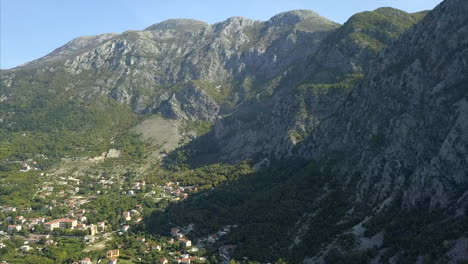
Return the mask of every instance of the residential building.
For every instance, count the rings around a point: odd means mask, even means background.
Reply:
[[[32,249],[31,248],[29,245],[25,245],[20,248],[22,252],[26,252]]]
[[[111,259],[119,256],[120,254],[120,253],[119,249],[116,249],[112,250],[108,250],[106,253],[106,257],[109,259]]]
[[[16,222],[18,223],[22,223],[26,222],[26,218],[25,218],[22,216],[16,216]]]
[[[89,226],[90,235],[93,236],[97,234],[98,228],[96,225],[92,224]]]
[[[208,237],[208,242],[213,243],[214,243],[218,240],[218,236],[215,234],[211,235]]]
[[[190,247],[192,245],[191,241],[185,238],[180,238],[179,241],[182,245],[184,247]]]
[[[191,259],[189,258],[181,258],[179,263],[184,264],[190,264],[191,263]]]
[[[70,229],[72,229],[76,227],[78,223],[78,221],[74,219],[62,218],[63,219],[58,219],[48,222],[44,224],[45,229],[51,231],[57,228]]]
[[[92,264],[92,262],[90,258],[85,258],[78,263],[82,264]]]
[[[106,226],[105,222],[98,222],[97,225],[97,230],[101,232],[104,231],[105,231]]]
[[[171,228],[171,235],[175,237],[180,231],[180,229],[175,227],[173,228]]]
[[[18,231],[22,230],[22,226],[20,225],[9,225],[7,228],[8,232],[10,232],[10,233],[16,230],[17,231]]]
[[[124,211],[122,215],[122,218],[126,221],[131,221],[132,217],[131,218],[131,213],[127,211]]]
[[[151,248],[151,250],[155,251],[154,250],[160,251],[161,250],[161,246],[159,245],[152,245]]]
[[[30,221],[31,225],[35,225],[44,223],[45,222],[45,218],[44,217],[41,217],[37,218],[29,218],[29,223]]]

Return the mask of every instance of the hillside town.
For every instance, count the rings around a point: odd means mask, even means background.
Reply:
[[[178,182],[169,181],[162,184],[149,184],[142,180],[130,180],[124,176],[102,175],[95,179],[80,179],[72,177],[53,177],[39,170],[22,170],[18,173],[38,178],[33,197],[35,202],[33,207],[17,207],[6,204],[0,204],[0,252],[15,252],[20,256],[40,256],[71,243],[80,245],[80,259],[75,259],[75,263],[83,264],[100,263],[153,263],[156,259],[160,264],[177,263],[189,264],[207,262],[207,258],[214,255],[227,262],[236,246],[224,244],[223,239],[237,225],[230,225],[207,237],[196,238],[190,234],[196,227],[192,225],[185,227],[174,227],[166,235],[158,236],[144,232],[145,219],[154,208],[147,208],[147,204],[166,205],[184,200],[199,190],[196,186],[183,186]],[[121,200],[126,202],[118,208],[109,208],[109,204]],[[8,263],[0,255],[0,263]],[[111,197],[120,197],[110,202]]]

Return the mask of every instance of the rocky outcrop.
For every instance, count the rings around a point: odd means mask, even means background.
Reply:
[[[45,57],[11,70],[2,72],[2,79],[9,80],[14,73],[21,73],[23,79],[35,80],[38,74],[61,71],[65,72],[59,76],[51,75],[41,77],[51,82],[66,76],[68,86],[75,88],[68,93],[79,90],[79,94],[70,96],[83,98],[94,96],[97,90],[100,95],[108,95],[120,103],[129,105],[138,114],[162,111],[172,118],[214,120],[218,112],[229,105],[229,109],[256,95],[266,81],[284,72],[292,65],[314,51],[320,41],[339,25],[310,11],[301,10],[283,13],[265,22],[256,21],[241,17],[234,17],[222,22],[211,25],[201,21],[186,19],[172,19],[153,25],[142,31],[127,31],[121,34],[107,34],[96,36],[78,38],[68,43]],[[223,90],[212,89],[202,86],[184,88],[187,82],[197,80],[217,86],[223,86]],[[98,89],[91,89],[83,80],[99,83]],[[207,97],[208,93],[211,98],[220,99],[215,101]],[[16,86],[14,80],[10,86]]]
[[[385,234],[384,247],[393,246],[394,251],[389,259],[396,263],[407,259],[406,245],[391,245],[392,235],[387,229],[392,225],[394,230],[405,229],[404,218],[393,218],[397,215],[413,215],[417,212],[430,212],[437,217],[425,219],[425,226],[444,226],[443,233],[466,220],[468,200],[468,81],[468,2],[459,0],[446,0],[425,17],[423,21],[404,35],[393,45],[382,52],[374,62],[370,64],[363,82],[353,90],[343,106],[336,114],[321,123],[300,148],[300,154],[315,161],[326,171],[340,178],[350,195],[350,207],[345,222],[355,217],[363,221],[356,226],[372,226],[378,234]],[[450,238],[454,239],[453,246],[447,246],[447,258],[451,264],[467,256],[454,254],[463,238],[463,227]],[[324,256],[339,247],[334,243],[324,246],[322,254],[306,259],[305,263],[324,263]],[[383,263],[383,255],[388,254],[382,247],[371,263]],[[418,248],[420,257],[412,257],[422,263],[424,254],[432,253],[426,248]],[[427,239],[440,244],[440,237],[428,235]],[[361,234],[356,237],[362,242],[373,238]],[[406,239],[414,239],[416,233],[407,235]]]
[[[74,39],[67,43],[63,46],[53,51],[49,54],[39,59],[25,64],[16,69],[21,69],[25,68],[28,69],[42,67],[60,62],[78,55],[85,50],[91,50],[96,48],[100,45],[118,35],[119,34],[113,33],[107,33],[94,36],[84,36]]]
[[[265,158],[278,159],[293,156],[295,147],[316,128],[320,122],[332,116],[342,107],[353,87],[361,81],[362,73],[370,64],[372,59],[377,55],[381,48],[391,45],[395,39],[422,18],[425,13],[410,14],[395,9],[385,8],[370,12],[366,12],[354,15],[344,25],[328,35],[323,41],[319,43],[314,52],[305,60],[295,59],[298,63],[294,65],[291,71],[286,72],[275,93],[271,96],[266,96],[262,94],[255,99],[238,107],[231,116],[221,119],[215,124],[213,134],[220,147],[219,151],[224,160],[233,161],[238,161],[252,158],[256,160]],[[273,18],[270,22],[287,16],[287,21],[296,21],[301,18],[307,17],[312,20],[318,17],[314,12],[296,11],[291,13],[281,14]],[[378,41],[378,50],[373,46]],[[373,39],[367,43],[362,39]],[[372,25],[364,25],[364,21]],[[358,32],[360,37],[355,37]]]
[[[356,201],[368,203],[376,208],[389,199],[396,199],[399,195],[403,196],[402,207],[410,207],[420,204],[426,204],[432,208],[452,206],[454,200],[462,196],[464,191],[458,187],[468,183],[467,149],[468,145],[467,87],[468,65],[467,57],[468,29],[468,6],[465,1],[451,0],[443,3],[412,30],[403,36],[397,43],[380,54],[378,59],[370,67],[362,84],[352,92],[342,109],[334,116],[321,124],[320,128],[310,137],[301,152],[308,157],[325,162],[340,154],[346,156],[345,160],[334,161],[332,168],[337,173],[350,176],[354,173],[361,174],[359,190],[356,194]]]
[[[338,109],[345,100],[347,92],[338,88],[331,88],[327,91],[321,93],[307,87],[301,87],[301,89],[285,90],[268,99],[250,102],[231,115],[216,122],[212,134],[220,146],[219,153],[223,160],[234,162],[250,159],[259,160],[266,157],[275,160],[293,156],[296,147],[320,122]]]
[[[191,120],[214,121],[218,117],[219,105],[200,88],[192,84],[188,84],[186,88],[181,91],[175,93],[167,100],[162,102],[157,111],[162,113],[166,117],[181,120]]]
[[[344,217],[338,220],[336,225],[350,225],[350,229],[343,232],[357,241],[351,250],[364,250],[375,246],[380,250],[371,263],[382,263],[384,254],[395,263],[400,263],[413,253],[420,262],[426,257],[431,258],[433,248],[419,248],[410,253],[404,248],[411,244],[395,245],[398,235],[410,240],[415,238],[416,234],[392,233],[385,229],[391,225],[394,230],[409,232],[412,226],[404,221],[406,215],[414,216],[421,212],[430,212],[433,218],[427,218],[424,222],[425,228],[444,227],[440,232],[441,236],[428,237],[433,243],[440,243],[450,230],[458,230],[452,237],[456,247],[447,251],[449,255],[458,249],[457,241],[463,241],[467,214],[468,196],[468,18],[468,2],[459,0],[446,0],[419,23],[393,42],[374,34],[375,39],[389,46],[378,52],[367,49],[356,50],[355,42],[348,51],[344,45],[326,48],[340,54],[337,61],[345,61],[349,65],[339,69],[353,73],[363,72],[363,79],[355,82],[355,86],[350,88],[339,84],[320,86],[312,82],[300,89],[292,89],[286,86],[282,87],[271,97],[260,97],[246,103],[230,116],[218,121],[215,125],[212,137],[218,140],[219,151],[229,160],[241,160],[252,157],[257,162],[256,169],[266,161],[297,155],[313,161],[324,174],[340,182],[338,192],[346,198],[346,206]],[[322,244],[322,252],[309,259],[305,263],[325,263],[325,257],[338,248],[339,255],[346,259],[346,249],[338,242],[340,234],[330,242]],[[314,214],[324,209],[317,207],[315,212],[308,212],[297,222],[305,224],[291,229],[290,234],[307,233],[306,227],[313,225]],[[451,242],[444,240],[444,244],[448,249]],[[384,247],[392,247],[393,252],[387,252]],[[377,54],[377,58],[371,59],[369,54]],[[354,64],[360,67],[347,67]],[[303,137],[298,143],[299,135]]]

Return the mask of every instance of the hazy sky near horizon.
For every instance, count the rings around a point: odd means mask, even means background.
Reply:
[[[310,9],[338,23],[343,23],[353,14],[386,6],[397,8],[410,12],[432,9],[443,0],[290,0],[239,0],[235,1],[215,0],[77,0],[0,0],[0,69],[8,69],[43,56],[74,38],[85,35],[92,35],[113,32],[120,33],[127,30],[141,30],[155,23],[171,18],[190,18],[202,20],[212,24],[226,19],[233,16],[242,16],[253,19],[265,21],[276,14],[289,10],[300,9]]]

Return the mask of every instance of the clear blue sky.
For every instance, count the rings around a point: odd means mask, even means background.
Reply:
[[[113,32],[119,33],[130,29],[141,30],[152,24],[171,18],[193,18],[212,23],[222,21],[232,16],[242,16],[258,20],[267,20],[272,16],[281,12],[296,9],[311,9],[328,18],[339,23],[344,23],[353,13],[389,6],[412,12],[430,9],[434,8],[442,0],[290,0],[140,0],[0,0],[0,68],[5,69],[14,67],[26,62],[43,56],[72,39],[79,36]]]

